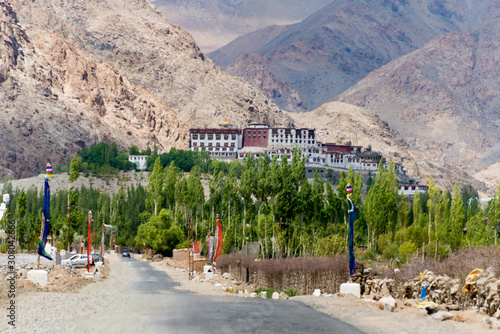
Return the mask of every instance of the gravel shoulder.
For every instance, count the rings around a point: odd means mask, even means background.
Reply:
[[[147,272],[137,270],[140,259],[138,255],[134,260],[122,259],[120,255],[107,255],[107,265],[110,269],[104,279],[88,282],[77,289],[60,289],[56,291],[37,289],[24,291],[16,295],[16,329],[10,327],[5,319],[7,299],[0,299],[1,312],[0,333],[20,332],[25,333],[57,333],[61,332],[80,333],[97,332],[154,333],[150,327],[152,317],[160,318],[162,310],[175,309],[181,299],[192,294],[199,295],[207,295],[228,300],[241,297],[249,298],[249,295],[233,293],[238,290],[252,291],[255,287],[216,275],[214,279],[207,281],[189,280],[187,270],[170,259],[150,263],[154,269],[165,272],[174,282],[172,290],[186,293],[186,295],[177,293],[167,300],[164,294],[173,294],[173,291],[163,291],[157,294],[133,291],[137,282],[148,283]],[[352,325],[367,333],[386,333],[390,334],[411,333],[498,333],[498,330],[489,329],[482,321],[483,316],[471,311],[454,313],[454,320],[437,321],[428,316],[425,311],[412,306],[413,301],[398,301],[398,306],[394,312],[383,311],[377,308],[374,303],[338,294],[329,297],[298,296],[291,299],[305,304],[316,310]],[[223,291],[223,287],[234,292]]]
[[[373,300],[359,299],[353,296],[339,294],[335,294],[330,297],[300,296],[289,298],[295,301],[299,301],[317,310],[354,326],[367,333],[380,334],[395,334],[406,333],[411,334],[448,333],[464,334],[469,333],[480,334],[499,333],[499,329],[491,329],[489,325],[483,322],[484,317],[473,310],[452,312],[453,316],[452,320],[438,321],[429,316],[425,310],[415,307],[417,300],[397,300],[397,306],[394,312],[383,311],[378,308]],[[221,277],[220,273],[210,280],[189,280],[187,271],[183,263],[177,263],[171,259],[165,259],[160,262],[153,263],[157,269],[166,271],[173,280],[180,283],[179,289],[185,289],[201,295],[223,295],[236,298],[241,297],[251,298],[248,294],[239,295],[235,292],[246,289],[251,292],[257,287]],[[224,288],[228,288],[234,292],[224,292]]]

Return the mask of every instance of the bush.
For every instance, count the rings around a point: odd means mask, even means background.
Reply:
[[[486,247],[475,248],[453,253],[447,258],[442,261],[435,262],[434,259],[429,257],[424,260],[415,256],[405,265],[401,269],[401,279],[411,279],[417,277],[421,273],[427,270],[431,271],[436,274],[446,275],[452,278],[460,278],[461,284],[465,284],[465,279],[471,271],[478,268],[483,269],[489,267],[500,268],[500,247],[496,246]]]
[[[410,242],[406,242],[400,246],[398,252],[402,261],[406,261],[406,259],[416,253],[417,249],[417,247],[414,243]]]
[[[376,253],[374,251],[370,250],[366,250],[361,256],[362,259],[369,260],[376,260]]]
[[[290,288],[283,291],[283,292],[290,297],[299,296],[301,295],[301,291],[298,289],[294,288]]]
[[[383,253],[386,248],[391,244],[392,240],[392,235],[390,234],[383,234],[379,235],[377,244],[378,246],[378,251],[379,253]]]
[[[439,242],[438,245],[438,249],[437,253],[439,259],[443,259],[447,257],[451,252],[451,247],[450,245]],[[426,252],[426,256],[431,257],[429,258],[434,258],[436,249],[436,242],[437,241],[433,240],[427,245],[427,243],[425,247]]]
[[[346,244],[345,239],[338,235],[333,234],[329,236],[321,239],[316,245],[316,254],[320,256],[328,256],[343,253],[346,248]]]
[[[278,291],[272,288],[259,288],[255,290],[252,292],[258,293],[256,294],[260,295],[260,292],[265,291],[267,292],[267,299],[272,298],[272,294],[275,292],[279,292]]]
[[[399,248],[397,244],[395,243],[391,243],[383,252],[383,257],[386,259],[394,259],[397,257],[399,250]]]

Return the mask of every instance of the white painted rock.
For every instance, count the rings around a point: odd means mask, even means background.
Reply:
[[[48,283],[48,272],[45,270],[29,270],[27,274],[27,279],[31,281],[36,284],[38,284],[43,287],[47,285]]]
[[[497,319],[493,317],[490,317],[490,323],[492,327],[492,328],[499,329],[500,327],[500,320]]]
[[[251,294],[250,292],[250,297],[254,298],[258,296],[257,293],[253,292]]]
[[[260,298],[266,299],[267,297],[267,291],[261,291],[260,294]]]
[[[356,283],[344,283],[340,285],[340,293],[345,294],[351,294],[357,297],[358,298],[362,297],[361,296],[360,284]]]
[[[223,278],[227,279],[231,277],[231,274],[226,272],[227,273],[223,273],[222,276]]]
[[[383,297],[377,302],[377,306],[382,310],[386,310],[392,312],[396,307],[396,300],[392,297]]]
[[[280,298],[280,294],[277,292],[273,292],[272,297],[272,299],[279,299]]]
[[[432,315],[433,319],[437,320],[442,321],[449,319],[451,319],[453,317],[452,313],[443,311],[440,311]]]
[[[320,289],[315,289],[312,295],[318,297],[321,295]]]

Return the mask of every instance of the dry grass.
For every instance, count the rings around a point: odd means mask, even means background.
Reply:
[[[436,262],[432,260],[424,260],[414,257],[409,263],[402,267],[397,279],[411,279],[418,276],[426,270],[431,271],[436,274],[442,275],[446,275],[450,277],[460,279],[462,283],[465,283],[465,279],[471,271],[478,268],[485,269],[489,267],[500,268],[500,246],[491,246],[489,247],[468,249],[453,253],[448,257],[440,262]]]

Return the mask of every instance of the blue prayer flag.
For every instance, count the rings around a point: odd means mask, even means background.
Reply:
[[[349,217],[349,271],[352,276],[355,272],[355,261],[353,245],[354,231],[353,233],[354,226],[353,226],[356,215],[356,212],[355,207],[351,199],[348,196],[348,205],[351,207],[348,209]]]
[[[43,212],[44,220],[44,224],[42,234],[42,240],[39,239],[38,254],[52,261],[51,256],[45,251],[45,247],[47,242],[47,237],[50,230],[50,189],[49,182],[48,178],[45,179],[44,194]]]

